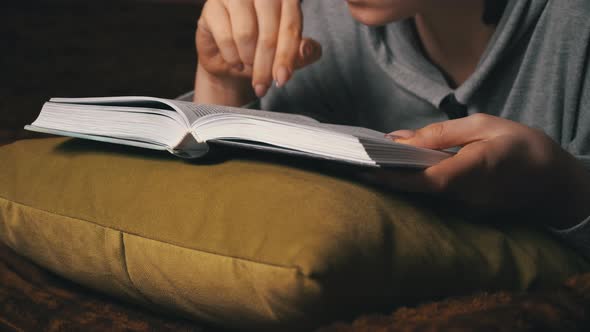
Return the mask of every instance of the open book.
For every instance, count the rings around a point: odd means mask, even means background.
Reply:
[[[104,98],[54,98],[45,103],[37,120],[25,128],[34,131],[167,151],[184,158],[199,158],[209,151],[209,142],[280,153],[332,160],[359,165],[377,167],[384,166],[422,168],[433,165],[450,156],[450,153],[413,147],[396,143],[384,137],[383,133],[360,127],[324,124],[306,116],[211,105],[201,105],[187,102],[149,97],[108,97]]]

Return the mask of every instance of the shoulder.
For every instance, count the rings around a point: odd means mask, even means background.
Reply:
[[[583,33],[589,32],[588,29],[590,26],[590,1],[586,0],[548,0],[546,8],[544,18],[551,29],[556,29],[562,33],[572,33],[576,35]],[[575,37],[573,35],[566,37]]]
[[[588,51],[590,44],[590,1],[586,0],[546,0],[546,5],[536,27],[535,36],[539,42],[551,48],[556,55],[559,54],[558,59],[577,62],[582,61],[587,61]]]
[[[587,15],[590,14],[590,2],[586,0],[548,0],[548,8],[551,10],[572,18],[587,18]]]

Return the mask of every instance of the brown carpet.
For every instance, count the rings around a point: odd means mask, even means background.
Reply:
[[[470,332],[499,331],[531,332],[535,331],[556,332],[590,332],[590,273],[570,278],[561,288],[520,294],[504,292],[490,294],[486,293],[466,297],[454,298],[422,305],[416,308],[401,308],[388,315],[366,315],[351,323],[338,323],[317,332],[417,332],[421,331],[436,332]]]

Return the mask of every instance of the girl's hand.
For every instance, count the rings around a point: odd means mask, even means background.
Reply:
[[[299,0],[208,0],[205,5],[198,26],[196,36],[199,64],[197,78],[203,72],[203,76],[219,86],[236,89],[246,89],[261,97],[265,95],[274,80],[279,87],[284,85],[292,76],[295,70],[306,66],[318,60],[321,56],[321,46],[312,39],[302,39],[302,25],[303,19]]]
[[[581,222],[590,215],[590,175],[580,162],[558,145],[543,132],[509,120],[483,114],[476,114],[465,118],[437,123],[415,131],[403,130],[387,135],[397,142],[432,149],[445,149],[458,146],[462,147],[458,154],[444,161],[423,171],[415,172],[384,171],[376,175],[379,179],[398,189],[415,192],[424,192],[440,194],[462,201],[473,207],[496,211],[525,213],[533,217],[542,219],[554,227],[565,228]]]

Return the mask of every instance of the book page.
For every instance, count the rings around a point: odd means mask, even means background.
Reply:
[[[384,137],[385,133],[370,129],[362,127],[350,126],[346,125],[326,124],[323,123],[319,126],[324,129],[350,135],[356,137],[360,138],[364,138],[378,140],[383,140],[390,141]]]
[[[53,130],[92,136],[109,137],[157,144],[172,147],[179,143],[188,132],[181,115],[176,112],[151,108],[145,108],[65,103],[46,102],[43,107],[38,117],[31,126],[48,130]]]
[[[197,104],[190,102],[151,97],[135,96],[129,96],[125,97],[108,97],[86,98],[52,98],[51,101],[57,103],[80,104],[94,105],[117,106],[132,107],[153,108],[161,110],[168,110],[177,112],[184,118],[188,128],[201,118],[209,115],[218,114],[237,114],[270,119],[297,124],[319,124],[317,120],[302,115],[274,112],[255,110],[233,107],[215,105]]]
[[[234,114],[259,117],[264,118],[297,124],[318,124],[319,122],[312,118],[305,116],[294,114],[247,109],[234,107],[216,105],[200,104],[175,100],[168,100],[168,102],[174,105],[179,109],[190,119],[192,124],[200,118],[210,115],[217,114]]]
[[[65,104],[92,105],[99,106],[116,106],[134,108],[150,108],[162,111],[168,111],[176,113],[181,116],[186,127],[189,128],[192,122],[199,118],[189,112],[185,112],[175,105],[172,100],[169,100],[160,98],[140,96],[124,96],[122,97],[98,97],[76,98],[51,98],[50,102]]]

